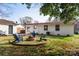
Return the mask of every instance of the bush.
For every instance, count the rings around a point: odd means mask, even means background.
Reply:
[[[46,32],[47,35],[50,35],[50,32]]]
[[[70,36],[68,33],[67,36]]]
[[[59,36],[60,36],[60,34],[56,34]]]
[[[78,34],[78,32],[75,32],[75,34]]]
[[[34,39],[34,37],[30,36],[25,40],[29,41],[33,41]]]

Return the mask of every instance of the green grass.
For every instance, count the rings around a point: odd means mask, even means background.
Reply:
[[[56,55],[54,56],[60,55],[58,56],[65,55],[69,55],[67,56],[72,55],[79,55],[79,35],[76,35],[72,36],[46,36],[47,40],[47,44],[39,46],[16,46],[8,44],[9,39],[10,40],[14,40],[13,36],[1,36],[0,39],[0,55],[24,55],[22,56],[26,55],[30,56],[29,55],[33,56],[36,55],[34,56],[41,55],[47,55],[45,56],[51,55],[49,56],[53,55],[52,56]],[[37,36],[36,39],[38,40],[40,36]],[[24,38],[24,41],[27,37],[26,35]],[[34,42],[29,42],[29,44],[33,43]]]

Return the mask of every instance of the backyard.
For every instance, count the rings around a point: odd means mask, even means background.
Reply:
[[[10,39],[11,40],[14,40],[14,37],[12,36],[0,36],[0,55],[5,56],[41,56],[39,55],[45,56],[43,55],[50,56],[62,56],[62,55],[66,56],[69,55],[67,56],[75,55],[79,55],[79,35],[76,35],[72,36],[46,36],[47,40],[47,43],[45,45],[33,46],[20,46],[12,45],[8,43]],[[40,36],[36,36],[36,39],[39,39]],[[26,36],[22,37],[25,39],[28,37]],[[31,41],[30,43],[32,43]]]

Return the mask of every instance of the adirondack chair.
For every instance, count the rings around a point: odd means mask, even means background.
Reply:
[[[24,40],[23,39],[21,36],[22,35],[17,34],[13,34],[13,35],[15,39],[16,40],[10,41],[8,42],[11,43],[17,43]]]

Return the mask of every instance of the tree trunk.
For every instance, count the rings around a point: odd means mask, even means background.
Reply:
[[[26,34],[26,25],[25,24],[23,25],[25,30],[25,36]]]
[[[25,26],[25,36],[26,34],[26,24]]]

